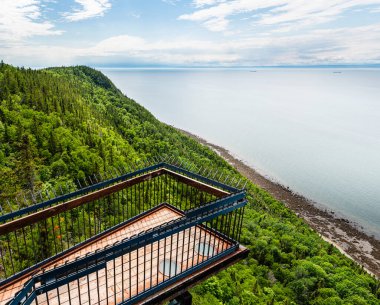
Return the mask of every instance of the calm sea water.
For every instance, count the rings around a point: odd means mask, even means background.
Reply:
[[[328,69],[260,69],[255,72],[247,70],[195,70],[103,69],[106,75],[126,94],[147,108],[159,119],[167,123],[189,131],[226,148],[262,173],[313,200],[362,225],[367,231],[380,237],[380,69],[344,69],[341,73]]]

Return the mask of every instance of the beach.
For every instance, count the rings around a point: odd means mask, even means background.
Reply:
[[[258,69],[257,73],[236,69],[162,69],[158,70],[140,69],[103,70],[125,94],[133,98],[153,113],[160,121],[200,136],[229,150],[236,156],[265,176],[316,202],[321,207],[336,211],[335,217],[346,218],[362,226],[361,230],[380,239],[380,164],[378,156],[380,149],[380,104],[377,98],[380,94],[380,70],[346,69],[342,74],[335,74],[333,69]]]
[[[315,203],[301,195],[294,192],[290,189],[266,177],[236,157],[230,152],[224,148],[209,142],[201,137],[180,129],[180,131],[195,139],[200,143],[214,150],[245,177],[261,188],[265,190],[282,203],[307,222],[323,239],[337,247],[341,252],[355,261],[370,273],[380,279],[380,241],[373,236],[368,235],[356,224],[346,219],[339,216],[334,212],[320,207]]]

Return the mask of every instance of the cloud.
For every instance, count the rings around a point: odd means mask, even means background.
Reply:
[[[376,7],[369,12],[373,13],[380,13],[380,7]]]
[[[313,33],[315,38],[325,41],[325,48],[321,49],[315,48],[315,50],[312,49],[308,52],[314,57],[316,61],[330,63],[338,62],[349,63],[380,63],[380,24],[371,25],[348,29],[345,28],[329,30],[317,30]]]
[[[352,28],[320,29],[297,35],[282,35],[275,38],[270,35],[243,38],[235,37],[222,41],[176,39],[158,40],[147,40],[141,37],[128,35],[122,35],[110,37],[85,48],[25,45],[6,49],[0,49],[0,58],[16,60],[23,65],[40,66],[82,64],[100,65],[115,64],[165,65],[169,66],[176,65],[250,66],[265,65],[298,65],[341,64],[364,63],[380,63],[380,23],[371,25]]]
[[[214,5],[215,4],[225,2],[225,0],[194,0],[193,3],[194,6],[198,8],[206,6]]]
[[[180,0],[161,0],[162,2],[172,5],[176,5]]]
[[[275,26],[285,25],[289,26],[289,24],[301,26],[309,26],[324,23],[335,19],[342,15],[345,11],[360,7],[371,6],[380,7],[380,0],[320,0],[316,1],[304,0],[236,0],[229,1],[204,0],[195,0],[194,3],[197,9],[194,13],[180,15],[177,19],[199,22],[208,29],[212,31],[225,31],[234,15],[248,13],[253,14],[256,18],[256,25],[277,25]],[[210,5],[205,8],[206,5]]]
[[[54,26],[51,22],[43,20],[41,9],[41,1],[33,0],[0,0],[0,42],[8,44],[11,43],[16,43],[25,38],[34,36],[57,35],[61,34],[63,31],[54,30]]]
[[[227,64],[237,63],[240,59],[240,55],[236,53],[232,53],[219,45],[208,41],[196,40],[167,40],[149,41],[137,36],[122,35],[108,38],[86,48],[64,47],[42,45],[38,46],[25,44],[20,47],[12,47],[9,49],[0,48],[0,58],[2,58],[7,62],[16,62],[24,66],[43,67],[55,65],[92,64],[122,63],[126,64],[130,63],[172,65],[203,65],[214,64],[218,65],[221,63]]]
[[[208,41],[196,40],[190,40],[154,41],[147,41],[140,37],[125,35],[119,35],[101,41],[94,46],[83,51],[87,56],[102,57],[116,57],[133,58],[138,60],[147,61],[158,64],[193,64],[218,63],[222,62],[226,63],[237,62],[240,58],[238,54],[230,54],[226,49],[221,49],[219,44],[212,43]]]
[[[325,64],[380,63],[380,23],[374,25],[351,28],[324,29],[314,30],[307,33],[295,35],[284,35],[274,38],[270,36],[262,36],[243,38],[238,37],[224,41],[214,42],[207,40],[182,40],[178,39],[172,40],[148,41],[140,37],[124,35],[112,37],[104,40],[85,51],[88,56],[118,57],[133,58],[155,63],[168,64],[201,64],[232,65],[264,65]]]
[[[141,15],[141,14],[136,12],[132,12],[128,14],[130,15],[128,16],[130,16],[136,19],[140,19]]]
[[[76,3],[80,5],[80,8],[76,8],[71,12],[63,13],[63,15],[67,21],[78,21],[91,18],[100,16],[104,16],[104,14],[107,10],[111,8],[111,4],[109,0],[75,0]]]

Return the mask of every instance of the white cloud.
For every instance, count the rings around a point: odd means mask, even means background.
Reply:
[[[106,11],[111,8],[111,4],[109,0],[75,0],[76,3],[80,5],[80,8],[76,8],[71,12],[64,13],[63,15],[67,20],[72,21],[77,21],[91,18],[100,16],[104,16],[105,11]]]
[[[140,37],[126,35],[122,35],[109,38],[102,41],[90,48],[83,50],[83,52],[86,56],[103,57],[108,57],[112,56],[117,57],[131,58],[146,61],[150,61],[151,63],[178,64],[201,64],[215,62],[219,63],[223,62],[227,63],[236,62],[241,58],[238,54],[231,54],[224,48],[220,48],[220,45],[206,41],[190,40],[158,41],[147,41]]]
[[[194,0],[193,3],[194,6],[198,8],[206,6],[213,5],[219,3],[225,2],[227,0]]]
[[[15,43],[21,40],[32,36],[57,35],[63,33],[60,31],[54,30],[54,25],[50,22],[43,20],[41,10],[41,1],[35,0],[0,0],[0,42],[8,44],[11,43]]]
[[[229,23],[230,22],[228,18],[229,16],[238,14],[246,12],[251,12],[257,10],[261,8],[270,7],[277,4],[273,4],[286,0],[260,0],[256,1],[244,0],[236,0],[232,1],[219,3],[220,2],[214,2],[212,6],[206,8],[202,8],[205,3],[201,0],[200,3],[195,3],[200,9],[190,14],[185,14],[178,17],[179,20],[185,20],[201,22],[205,27],[212,31],[221,31],[226,30]],[[218,24],[217,28],[214,24]]]
[[[284,35],[276,38],[269,36],[242,38],[237,38],[220,42],[216,42],[200,40],[189,40],[147,41],[139,37],[123,35],[110,38],[102,41],[85,52],[91,56],[120,56],[147,59],[154,63],[179,64],[214,64],[227,65],[231,64],[242,65],[277,65],[300,64],[317,64],[340,63],[344,64],[357,63],[380,63],[380,23],[375,25],[352,28],[342,28],[331,30],[314,30],[307,33],[296,35]]]
[[[190,14],[185,14],[178,17],[179,20],[186,20],[200,22],[207,28],[212,31],[222,31],[226,30],[233,16],[238,14],[247,13],[251,13],[255,14],[258,20],[256,21],[257,25],[285,25],[293,24],[305,26],[319,24],[333,20],[341,15],[347,10],[370,5],[380,6],[380,0],[320,0],[316,1],[304,0],[235,0],[221,2],[214,0],[195,0],[194,3],[198,9],[194,12]],[[204,8],[206,4],[211,6]]]
[[[176,5],[180,0],[161,0],[162,2],[172,5]]]
[[[380,63],[380,24],[376,24],[372,25],[348,29],[318,30],[314,32],[315,37],[325,41],[326,48],[324,49],[309,50],[317,61],[331,63],[337,62],[350,63]]]
[[[132,12],[128,15],[136,19],[140,19],[141,15],[141,14],[136,12]]]
[[[213,18],[204,22],[204,26],[205,26],[211,31],[218,32],[223,31],[227,28],[228,24],[228,21],[224,18]]]
[[[129,63],[173,65],[265,65],[296,65],[327,64],[380,63],[380,23],[375,25],[352,28],[347,28],[315,30],[306,33],[295,35],[282,35],[275,38],[270,35],[245,38],[234,37],[224,41],[174,39],[149,41],[141,37],[125,35],[111,37],[86,48],[78,48],[24,45],[20,47],[11,47],[7,49],[0,49],[0,58],[16,60],[22,65],[42,66],[55,65],[86,64]]]
[[[171,65],[176,64],[180,65],[203,64],[223,64],[236,63],[241,59],[239,54],[230,52],[225,48],[217,44],[206,41],[189,40],[153,41],[148,41],[140,37],[125,35],[111,37],[101,41],[94,45],[87,48],[78,48],[68,47],[24,45],[21,47],[13,47],[9,49],[0,48],[0,58],[2,58],[7,62],[15,62],[18,64],[26,66],[41,66],[62,65],[83,64],[91,62],[96,64],[113,63],[126,63],[130,62]]]

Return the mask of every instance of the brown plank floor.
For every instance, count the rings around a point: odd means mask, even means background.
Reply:
[[[201,253],[206,256],[199,255],[194,250],[198,249],[199,243],[207,243],[213,246],[215,255],[231,246],[209,232],[197,226],[178,233],[147,246],[138,249],[107,263],[106,268],[97,271],[43,295],[38,296],[36,304],[42,305],[67,304],[116,304],[158,284],[168,278],[160,272],[159,266],[162,261],[170,258],[178,263],[176,274],[182,272],[207,258],[207,254]],[[88,253],[112,244],[120,240],[182,216],[181,214],[167,207],[163,206],[155,211],[122,228],[98,240],[87,245],[78,251],[67,256],[54,263],[55,266],[62,264],[66,261],[71,261]],[[0,292],[0,305],[6,304],[29,278],[25,278]],[[52,263],[45,268],[48,269],[54,268]]]
[[[134,222],[127,225],[114,232],[105,236],[99,240],[94,241],[88,244],[80,250],[63,257],[62,259],[46,266],[45,267],[46,270],[52,269],[56,265],[62,264],[66,261],[71,261],[78,257],[81,257],[90,252],[94,252],[95,250],[104,248],[105,246],[114,244],[115,242],[147,230],[174,219],[181,217],[182,215],[175,211],[167,207],[163,207]],[[0,305],[3,305],[16,294],[31,277],[26,277],[1,290],[0,293]]]

